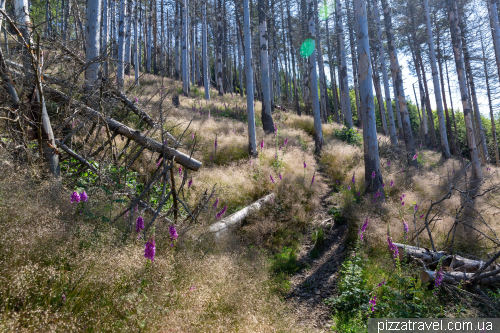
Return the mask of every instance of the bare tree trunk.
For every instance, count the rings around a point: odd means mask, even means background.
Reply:
[[[131,53],[131,38],[132,16],[132,0],[128,0],[127,5],[126,25],[125,47],[124,66],[124,71],[125,75],[130,75]]]
[[[392,107],[391,93],[389,87],[389,82],[388,78],[386,65],[385,60],[385,53],[382,40],[382,31],[380,21],[380,15],[377,1],[373,1],[373,7],[374,13],[377,32],[377,47],[379,54],[381,66],[382,75],[384,86],[385,97],[387,112],[389,120],[390,134],[391,143],[395,146],[398,144],[397,134],[395,126],[394,117],[394,113]]]
[[[149,7],[146,28],[147,26],[147,41],[145,47],[146,45],[146,70],[148,73],[152,73],[152,59],[153,37],[153,22],[152,17],[153,7],[152,9],[153,0],[149,0]]]
[[[260,60],[262,88],[263,97],[261,118],[263,125],[264,132],[270,133],[274,133],[274,126],[271,114],[270,77],[269,73],[268,50],[268,41],[267,22],[266,18],[268,14],[267,4],[267,0],[259,0],[258,13],[259,11],[259,25],[260,47]]]
[[[417,53],[417,61],[418,61],[417,65],[419,64],[421,69],[422,75],[422,80],[424,88],[425,94],[426,111],[428,123],[430,131],[430,135],[432,142],[434,146],[437,146],[437,140],[435,132],[434,120],[431,107],[427,82],[425,70],[421,56],[419,50],[415,53]],[[418,47],[417,45],[414,47]]]
[[[295,104],[296,111],[299,116],[301,115],[301,109],[300,109],[298,92],[297,83],[296,70],[295,53],[295,49],[293,45],[292,32],[291,18],[290,11],[290,0],[287,0],[286,3],[287,7],[288,25],[288,35],[290,46],[291,51],[290,49],[292,63],[293,79],[293,84]]]
[[[314,120],[314,129],[315,149],[315,153],[318,154],[321,152],[323,144],[323,138],[321,120],[321,113],[319,100],[318,81],[316,63],[316,50],[313,51],[310,57],[309,68],[311,80],[312,105],[312,109]],[[315,24],[314,24],[317,13],[314,9],[314,0],[307,0],[309,16],[308,22],[309,26],[309,35],[308,37],[314,40],[316,35],[315,28]]]
[[[336,3],[337,27],[337,32],[339,39],[339,45],[341,65],[340,76],[339,80],[341,93],[341,99],[342,111],[347,122],[347,127],[352,128],[353,124],[352,120],[350,98],[349,93],[349,89],[347,67],[345,47],[344,36],[344,30],[343,23],[341,15],[341,7],[340,0],[337,0]]]
[[[476,92],[473,75],[471,68],[470,61],[470,55],[468,49],[467,42],[466,38],[462,38],[463,51],[465,60],[465,69],[468,74],[468,78],[469,84],[475,119],[477,131],[476,132],[476,137],[478,141],[478,146],[480,149],[483,163],[487,163],[490,159],[488,153],[484,131],[478,104]]]
[[[249,0],[243,0],[244,14],[244,28],[245,50],[245,74],[246,78],[247,100],[248,131],[249,139],[249,156],[257,156],[255,123],[254,104],[253,81],[252,56],[252,37],[250,31]]]
[[[329,67],[331,83],[331,87],[333,99],[333,105],[334,109],[335,121],[338,123],[340,123],[338,99],[337,96],[337,89],[335,73],[334,59],[333,58],[331,44],[330,40],[329,23],[329,18],[327,18],[326,23],[327,44],[328,50],[329,63]]]
[[[441,85],[442,98],[444,106],[446,121],[447,132],[449,136],[450,140],[450,145],[451,151],[453,155],[458,156],[458,152],[456,148],[455,140],[451,125],[451,121],[449,115],[449,111],[447,105],[445,90],[443,74],[442,59],[440,45],[440,30],[437,24],[436,19],[436,15],[434,15],[434,20],[436,28],[437,52],[438,65],[439,69]]]
[[[365,180],[366,192],[375,192],[379,191],[384,192],[382,187],[383,181],[380,166],[375,116],[375,110],[372,86],[372,74],[368,35],[368,24],[365,0],[354,0],[354,7],[358,53],[359,76],[360,98],[360,108],[362,113],[363,125],[364,158],[365,168]]]
[[[203,75],[204,83],[205,99],[210,101],[210,96],[209,89],[210,85],[209,64],[208,52],[207,37],[207,33],[206,10],[206,3],[204,0],[202,7],[202,47],[203,69]]]
[[[492,103],[490,86],[489,83],[489,78],[487,62],[486,58],[484,45],[483,41],[482,32],[481,35],[481,43],[483,58],[483,65],[485,74],[485,78],[487,91],[488,102],[489,106],[491,122],[492,130],[492,136],[494,148],[496,164],[498,166],[500,166],[499,152],[498,147],[496,133],[495,122]]]
[[[135,83],[138,87],[140,85],[139,80],[139,33],[138,28],[139,30],[138,17],[138,6],[139,0],[136,0],[135,6],[134,27],[134,65],[135,79]]]
[[[443,157],[448,158],[450,157],[450,152],[449,148],[445,122],[440,88],[439,81],[438,72],[436,64],[436,60],[430,18],[428,4],[428,0],[423,0],[423,4],[426,22],[426,28],[428,40],[429,50],[429,54],[431,66],[433,80],[434,92],[436,103],[439,123],[439,127],[441,143],[441,148]]]
[[[451,33],[457,74],[459,82],[463,108],[464,117],[468,140],[472,166],[472,180],[479,182],[482,178],[482,173],[478,155],[476,143],[473,131],[473,126],[470,107],[469,104],[466,84],[464,75],[465,73],[464,62],[462,54],[462,38],[460,29],[458,23],[458,14],[456,4],[457,3],[451,0],[447,0]]]
[[[218,5],[217,6],[217,37],[216,46],[217,50],[216,71],[216,77],[217,89],[219,93],[219,96],[222,96],[224,92],[223,85],[223,80],[222,47],[223,47],[222,42],[223,35],[222,26],[222,4],[221,0],[217,0]]]
[[[407,159],[410,164],[416,165],[417,161],[413,159],[415,152],[415,147],[414,140],[411,128],[411,125],[404,92],[402,76],[398,61],[395,45],[392,23],[387,0],[382,0],[382,5],[386,27],[386,33],[388,41],[391,64],[391,70],[393,78],[393,83],[395,87],[398,102],[401,115],[407,156]]]
[[[347,14],[347,18],[349,37],[350,44],[351,60],[353,73],[353,77],[355,96],[355,101],[356,109],[358,120],[358,126],[362,121],[362,116],[359,110],[359,96],[358,79],[357,68],[356,49],[354,37],[354,33],[351,20]],[[346,6],[348,13],[350,12],[349,5],[349,1],[346,1]],[[385,123],[385,116],[384,119],[384,128],[387,134]],[[354,14],[353,19],[354,21]],[[377,69],[374,70],[377,71]]]
[[[445,66],[447,79],[447,83],[450,99],[451,108],[453,121],[455,137],[455,145],[457,150],[458,156],[461,156],[461,151],[457,128],[456,123],[454,112],[453,101],[451,94],[451,90],[450,86],[448,69],[447,65],[447,61],[445,61]]]
[[[125,49],[125,32],[126,28],[125,23],[125,18],[127,10],[127,0],[121,0],[120,6],[119,25],[119,31],[118,50],[117,73],[117,77],[116,79],[118,88],[123,92],[124,80],[124,71]]]
[[[179,22],[180,20],[179,9],[179,4],[176,0],[175,4],[175,8],[174,27],[174,35],[175,40],[174,44],[175,70],[174,76],[177,81],[179,79],[180,65],[179,44],[180,35],[179,32],[181,24],[180,26]]]

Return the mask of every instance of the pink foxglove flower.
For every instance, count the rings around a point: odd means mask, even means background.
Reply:
[[[172,241],[177,239],[178,235],[174,224],[173,224],[169,227],[169,231],[171,238]]]
[[[280,172],[279,175],[279,179],[282,180],[282,176]]]
[[[374,170],[372,173],[372,178],[373,180],[376,176],[376,172]]]
[[[136,231],[137,233],[141,232],[144,228],[144,221],[143,217],[139,216],[136,221]]]
[[[392,238],[393,237],[388,237],[387,239],[389,246],[390,249],[393,253],[394,258],[397,258],[399,254],[397,246],[393,243]]]
[[[80,195],[80,198],[81,202],[88,202],[88,196],[84,190]]]
[[[271,180],[274,185],[275,183],[275,182],[271,174],[270,176],[270,180]]]
[[[155,242],[153,238],[152,238],[146,243],[145,248],[144,257],[151,260],[152,261],[154,261],[155,251],[156,250],[155,246]]]
[[[193,179],[191,178],[188,183],[188,188],[191,187],[192,183],[193,183]]]
[[[72,193],[71,198],[71,203],[75,203],[73,202],[79,203],[80,201],[80,195],[76,191]]]
[[[393,187],[394,185],[394,181],[391,181],[390,186]]]

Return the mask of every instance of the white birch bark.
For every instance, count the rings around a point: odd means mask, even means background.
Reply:
[[[139,76],[139,36],[138,15],[138,8],[139,0],[136,0],[135,5],[134,26],[134,64],[135,80],[135,84],[140,87]]]
[[[222,54],[223,45],[222,20],[222,7],[221,0],[218,0],[217,23],[217,37],[216,46],[217,44],[216,76],[217,89],[220,97],[224,94],[223,83],[223,66],[222,61],[223,63]]]
[[[245,74],[246,78],[247,100],[248,131],[249,139],[249,156],[257,156],[255,123],[254,104],[253,80],[252,57],[252,45],[251,47],[252,38],[250,28],[249,0],[243,0],[244,14],[244,25],[245,59]]]
[[[125,46],[124,67],[124,71],[126,75],[130,75],[131,53],[131,39],[132,17],[132,0],[128,0],[127,5],[127,13],[125,17],[126,28],[125,41]]]

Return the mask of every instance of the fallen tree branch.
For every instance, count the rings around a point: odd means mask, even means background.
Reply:
[[[111,118],[105,118],[98,112],[78,101],[71,99],[70,104],[74,107],[81,108],[83,114],[97,118],[107,124],[111,130],[132,140],[138,143],[151,151],[158,153],[163,155],[165,150],[166,156],[164,157],[175,157],[176,162],[196,172],[201,167],[202,163],[183,153],[177,150],[167,147],[164,149],[163,144],[142,134],[138,131],[131,128]],[[55,102],[64,103],[68,102],[69,97],[63,93],[53,88],[46,87],[45,92],[46,96]]]

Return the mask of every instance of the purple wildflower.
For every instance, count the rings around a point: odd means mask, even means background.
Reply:
[[[73,202],[79,203],[80,201],[80,197],[78,193],[78,191],[77,193],[76,191],[72,193],[71,198],[71,203],[75,203]]]
[[[218,219],[225,213],[227,209],[227,205],[225,205],[223,209],[218,213],[217,212],[216,219]]]
[[[171,238],[172,241],[177,239],[178,235],[174,224],[173,224],[169,227],[169,231]]]
[[[66,295],[63,294],[62,297],[63,302],[67,301],[66,300]]]
[[[157,165],[158,168],[160,164],[161,163],[163,158],[162,157],[158,160]]]
[[[144,228],[144,221],[143,217],[139,216],[136,221],[136,231],[137,233],[141,232]]]
[[[365,232],[369,222],[369,218],[367,216],[361,228],[361,231],[364,232]]]
[[[315,178],[315,172],[314,172],[311,183],[311,185],[313,185]]]
[[[409,232],[409,228],[407,223],[403,218],[402,223],[403,221],[404,232],[407,233]]]
[[[280,144],[279,149],[280,151],[282,147],[282,146]]]
[[[351,190],[351,186],[349,184],[348,186],[348,190]]]
[[[215,138],[215,144],[214,145],[216,150],[217,146],[217,138]]]
[[[423,218],[424,214],[423,213],[420,217],[420,219]]]
[[[413,156],[413,160],[417,159],[418,155],[418,153],[417,153]]]
[[[439,271],[436,272],[435,279],[435,287],[439,287],[441,284],[444,277],[444,273],[442,267],[440,267]]]
[[[179,169],[179,174],[182,178],[183,175],[182,174],[182,166],[180,166]]]
[[[284,144],[286,146],[288,142],[288,138],[286,138]]]
[[[271,180],[274,185],[275,183],[275,182],[271,174],[270,176],[270,180]]]
[[[415,204],[414,209],[416,213],[418,209],[418,204]]]
[[[264,142],[262,138],[261,143],[261,151],[264,147]]]
[[[188,290],[193,291],[191,290],[196,290],[196,286],[192,286],[188,288],[190,289]]]
[[[303,164],[305,169],[307,166],[305,162],[304,160]]]
[[[188,188],[191,187],[192,183],[193,183],[193,179],[191,178],[188,183]]]
[[[216,209],[218,205],[219,201],[219,198],[218,197],[213,205],[213,209]]]
[[[280,180],[282,180],[282,176],[280,172],[279,175]]]
[[[385,186],[385,184],[382,184],[382,188],[386,187]]]
[[[88,202],[88,196],[86,192],[84,191],[80,194],[80,198],[81,202]]]
[[[364,239],[363,234],[360,229],[359,231],[358,229],[358,235],[360,239],[360,240],[362,243]]]
[[[390,186],[392,187],[394,185],[394,181],[391,181]]]
[[[386,284],[385,277],[384,280],[377,285],[377,287],[381,287],[381,286]]]
[[[377,300],[377,296],[375,295],[370,299],[369,303],[371,306],[371,311],[373,312],[375,311],[374,306],[376,306]]]
[[[373,180],[376,176],[376,172],[374,170],[372,173],[372,178]]]
[[[389,160],[387,165],[390,166],[391,162]]]
[[[488,167],[487,166],[487,171],[490,171],[492,169]]]
[[[355,184],[355,173],[353,173],[352,179],[352,183]]]
[[[406,205],[405,204],[404,200],[402,203],[402,206]]]
[[[155,249],[155,242],[153,238],[152,238],[145,244],[145,248],[144,257],[151,260],[152,262],[154,259],[156,247]]]
[[[360,196],[360,192],[358,190],[357,195],[358,196]]]
[[[397,258],[399,254],[397,246],[392,242],[392,237],[388,237],[387,239],[389,246],[390,249],[393,253],[394,258]]]
[[[137,103],[138,102],[138,98],[136,97],[135,96],[134,102]]]

